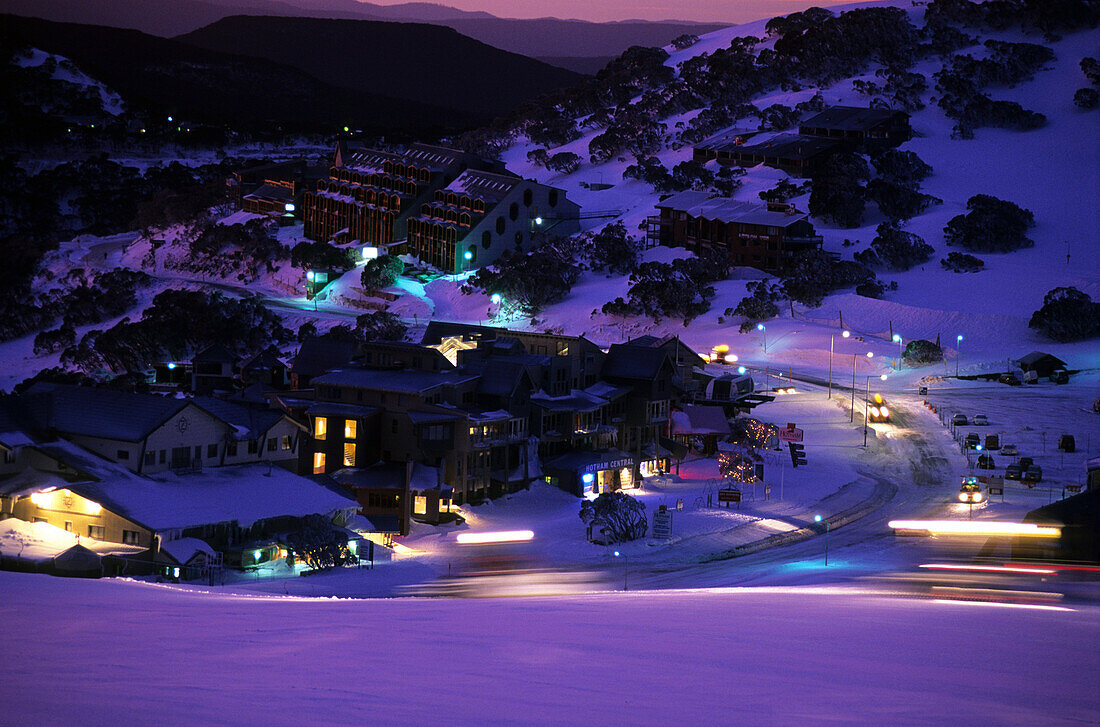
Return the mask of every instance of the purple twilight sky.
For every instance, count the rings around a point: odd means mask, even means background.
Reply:
[[[609,21],[633,19],[654,20],[691,20],[695,21],[740,23],[801,10],[814,5],[823,6],[839,4],[837,0],[730,0],[444,0],[438,3],[469,11],[484,11],[500,17],[523,18],[534,18],[551,16],[561,18],[575,18],[593,21]],[[390,5],[402,3],[409,0],[369,0],[375,4]]]

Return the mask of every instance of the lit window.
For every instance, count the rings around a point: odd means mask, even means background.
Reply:
[[[322,452],[318,452],[314,454],[313,461],[313,474],[323,474],[325,470],[326,455]]]
[[[122,542],[125,544],[140,545],[140,535],[139,531],[123,530],[122,533]]]
[[[345,420],[344,435],[345,439],[355,439],[357,436],[357,424],[356,420],[349,419]]]
[[[353,443],[345,443],[344,448],[343,465],[354,467],[355,465],[355,457],[356,445]]]
[[[88,528],[88,537],[94,539],[103,540],[105,536],[105,530],[104,526],[99,526],[90,525]]]
[[[327,434],[327,418],[323,417],[317,417],[315,421],[315,439],[324,440]]]
[[[426,514],[427,504],[427,500],[426,496],[416,496],[414,499],[414,507],[413,514],[420,515]]]
[[[290,435],[283,435],[281,439],[281,450],[292,450],[292,439]]]

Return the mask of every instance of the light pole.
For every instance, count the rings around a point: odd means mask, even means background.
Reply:
[[[863,433],[863,445],[865,448],[867,444],[868,426],[869,389],[869,380],[872,376],[866,376],[865,395],[865,411]],[[880,379],[884,382],[887,378],[886,374],[881,374]]]
[[[902,338],[900,334],[894,333],[892,339],[893,341],[898,344],[899,350],[897,365],[897,369],[900,370],[901,368],[901,364],[903,351],[902,344],[903,343]]]
[[[762,333],[763,341],[763,350],[766,355],[767,351],[766,328],[763,323],[757,323],[757,330]]]
[[[833,356],[834,342],[835,334],[831,334],[830,339],[829,374],[828,381],[828,399],[831,399],[832,379]],[[845,329],[842,333],[842,338],[847,338],[850,336],[850,332]]]
[[[825,520],[826,527],[825,546],[824,565],[828,567],[828,536],[830,528],[830,524],[828,520]],[[815,523],[820,523],[823,519],[820,514],[815,514],[814,519]]]
[[[960,333],[957,337],[957,343],[956,366],[956,379],[959,375],[959,360],[961,357],[961,341],[963,340],[963,336]]]
[[[854,408],[856,377],[856,362],[857,356],[853,354],[852,380],[851,391],[850,422],[854,422]],[[865,354],[868,359],[873,358],[874,353],[869,351]]]
[[[613,554],[615,558],[621,557],[623,558],[624,566],[624,591],[628,590],[628,559],[626,555],[617,550]]]

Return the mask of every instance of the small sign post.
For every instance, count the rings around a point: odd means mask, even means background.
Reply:
[[[728,510],[729,503],[738,503],[738,510],[742,495],[740,490],[730,488],[728,489],[720,489],[718,492],[718,504],[725,503]]]
[[[656,539],[667,539],[671,537],[671,525],[672,513],[665,508],[665,506],[661,506],[659,510],[654,514],[653,523],[653,537]]]

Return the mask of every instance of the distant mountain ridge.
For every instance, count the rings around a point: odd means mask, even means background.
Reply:
[[[134,29],[154,35],[172,37],[191,32],[229,16],[241,15],[333,18],[427,23],[449,27],[472,38],[501,49],[533,57],[612,57],[635,45],[652,47],[665,45],[674,38],[685,33],[703,34],[726,26],[712,23],[627,21],[600,23],[552,18],[526,20],[499,18],[483,12],[469,12],[430,3],[411,3],[383,6],[349,0],[95,0],[0,0],[0,12],[61,22],[80,23]]]
[[[233,16],[174,39],[212,51],[244,55],[292,66],[332,85],[454,108],[470,115],[500,115],[541,92],[572,86],[581,80],[581,75],[517,54],[509,53],[471,39],[447,27],[430,24],[250,16]]]
[[[441,26],[368,22],[346,24],[331,20],[264,18],[233,19],[206,36],[214,47],[220,31],[232,34],[236,22],[252,26],[259,45],[265,37],[288,57],[293,57],[303,65],[238,52],[222,51],[124,29],[0,15],[0,42],[11,47],[29,46],[69,58],[87,74],[140,105],[195,120],[220,123],[267,121],[330,129],[344,124],[367,129],[459,129],[490,122],[495,114],[549,88],[570,85],[582,76],[482,44]],[[382,73],[367,66],[383,46],[398,60]],[[434,50],[418,57],[429,61],[418,65],[417,47],[429,42]],[[312,66],[304,61],[302,54],[319,53]],[[349,45],[369,46],[372,50],[356,53]],[[373,84],[373,78],[385,76],[385,83]],[[380,89],[400,90],[396,97]],[[439,56],[449,61],[437,66]],[[341,59],[340,52],[355,60]]]

